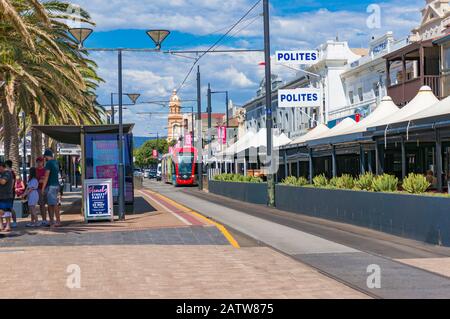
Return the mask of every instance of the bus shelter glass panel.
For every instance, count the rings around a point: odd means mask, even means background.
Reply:
[[[119,183],[118,175],[119,169],[119,143],[118,145],[119,138],[118,134],[86,134],[85,137],[86,160],[85,179],[107,179],[111,178],[113,181],[113,191],[114,203],[118,203]],[[127,134],[123,136],[125,140],[124,147],[125,185],[125,202],[129,204],[133,203],[134,198],[133,181],[132,152],[132,134]]]

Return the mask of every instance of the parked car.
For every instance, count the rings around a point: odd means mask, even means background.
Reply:
[[[156,179],[157,181],[161,181],[162,179],[162,174],[161,176],[162,172],[162,166],[160,162],[157,167]]]
[[[156,179],[157,177],[157,169],[152,169],[149,172],[149,174],[148,178],[151,179]]]
[[[149,177],[150,175],[150,170],[144,170],[144,176],[143,174],[144,178],[151,178]]]

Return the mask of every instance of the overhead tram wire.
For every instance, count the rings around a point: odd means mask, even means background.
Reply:
[[[220,33],[222,31],[226,30],[231,27],[233,26],[233,24],[229,24],[229,25],[222,27],[221,28],[207,34],[203,35],[200,36],[202,37],[206,37]],[[190,43],[192,41],[188,40],[190,41],[182,42],[182,43],[177,45],[177,47],[181,47],[185,45]],[[252,16],[240,21],[243,22],[253,19],[256,16]]]
[[[207,53],[211,52],[214,48],[238,26],[257,6],[257,5],[261,3],[261,0],[258,0],[243,16],[228,29],[226,33],[221,36],[216,42],[199,56],[198,56],[189,70],[187,74],[180,85],[177,91],[181,91],[190,75],[200,59],[204,57]]]

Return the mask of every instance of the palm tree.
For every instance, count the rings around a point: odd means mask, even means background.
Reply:
[[[3,98],[2,116],[4,125],[4,134],[5,155],[12,159],[16,170],[19,164],[19,148],[17,114],[22,110],[28,114],[32,124],[65,124],[98,123],[100,119],[99,111],[92,105],[91,97],[101,79],[96,74],[96,66],[94,62],[86,58],[86,52],[78,52],[76,43],[67,33],[68,26],[58,20],[68,18],[66,13],[69,4],[56,1],[50,1],[42,4],[34,0],[0,0],[0,22],[0,39],[3,49],[0,56],[0,77],[6,80],[6,84],[0,94]],[[42,150],[42,135],[33,131],[33,157]],[[89,14],[81,9],[78,19],[90,23]]]

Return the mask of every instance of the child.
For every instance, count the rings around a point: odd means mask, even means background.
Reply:
[[[39,201],[39,194],[38,192],[39,182],[37,178],[37,173],[36,168],[32,167],[29,174],[29,181],[25,192],[23,197],[27,197],[28,201],[28,205],[31,216],[31,223],[26,224],[26,227],[35,227],[39,226],[38,219],[38,212],[37,205]]]

